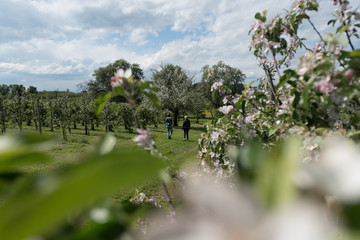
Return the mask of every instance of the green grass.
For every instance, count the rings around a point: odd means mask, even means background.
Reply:
[[[73,164],[81,160],[88,155],[90,155],[94,146],[105,133],[104,127],[99,127],[94,131],[90,131],[90,136],[84,135],[85,131],[83,126],[78,126],[78,129],[71,129],[71,134],[67,132],[68,141],[63,141],[61,129],[55,129],[51,133],[49,128],[43,128],[43,135],[49,135],[57,137],[59,140],[48,152],[52,160],[49,162],[38,164],[23,170],[29,174],[45,174],[60,168],[69,164]],[[194,119],[191,119],[192,128],[189,133],[189,141],[183,141],[183,130],[179,127],[174,127],[172,139],[167,139],[167,132],[164,124],[156,128],[153,126],[147,126],[153,131],[152,138],[155,142],[156,146],[161,153],[168,158],[169,163],[168,172],[174,175],[184,164],[193,163],[197,164],[198,140],[203,130],[203,125],[207,120],[202,120],[197,124]],[[148,196],[154,198],[163,205],[167,204],[158,179],[152,179],[146,183],[116,194],[113,197],[114,202],[116,203],[125,199],[129,199],[137,190],[144,193]],[[115,148],[120,149],[138,148],[132,139],[138,132],[130,133],[127,132],[121,127],[110,133],[116,137],[117,141]],[[33,126],[24,126],[23,128],[25,133],[29,133],[38,134]],[[19,129],[8,129],[7,134],[19,133]],[[170,193],[174,193],[175,185],[169,184]]]

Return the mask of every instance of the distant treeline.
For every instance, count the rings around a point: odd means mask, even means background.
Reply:
[[[22,96],[26,94],[31,94],[39,98],[54,99],[61,97],[73,98],[82,96],[81,95],[81,93],[76,93],[68,91],[70,90],[64,91],[57,91],[59,90],[51,91],[45,91],[47,90],[39,91],[38,92],[37,87],[31,86],[27,88],[24,86],[20,84],[12,84],[8,85],[4,84],[0,84],[0,95],[2,96],[13,95]]]

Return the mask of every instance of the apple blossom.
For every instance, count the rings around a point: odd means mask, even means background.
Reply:
[[[332,92],[335,88],[334,84],[330,82],[331,76],[328,75],[327,77],[318,82],[317,82],[314,84],[318,91],[324,93],[328,93]]]
[[[226,106],[220,107],[219,110],[221,112],[226,115],[227,115],[234,110],[234,107],[232,105],[228,105]]]
[[[148,128],[148,130],[138,129],[137,130],[140,135],[135,136],[132,140],[137,143],[139,144],[137,145],[145,149],[151,149],[155,142],[149,138],[152,133]]]
[[[118,69],[114,76],[111,79],[111,83],[110,83],[112,87],[122,86],[125,79],[129,79],[132,75],[132,71],[131,68],[130,68],[125,71],[122,69]]]
[[[214,84],[211,86],[211,92],[215,91],[217,89],[221,86],[223,85],[223,83],[219,81],[219,82],[212,83]]]
[[[345,71],[344,75],[348,81],[352,79],[355,73],[356,72],[352,69],[347,69],[349,70]]]

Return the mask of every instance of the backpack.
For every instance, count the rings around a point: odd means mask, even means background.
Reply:
[[[172,125],[172,119],[169,117],[168,117],[164,120],[166,121],[166,125],[167,127],[171,127]]]

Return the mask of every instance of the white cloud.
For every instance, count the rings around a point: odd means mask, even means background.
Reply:
[[[292,0],[266,0],[259,1],[245,0],[241,1],[235,0],[124,0],[120,1],[112,0],[91,0],[87,1],[75,0],[35,0],[31,1],[23,0],[0,1],[0,7],[3,13],[0,18],[0,80],[7,74],[19,72],[30,74],[58,74],[61,81],[64,73],[74,81],[88,80],[95,69],[101,65],[103,66],[121,58],[133,63],[139,63],[146,72],[162,63],[170,63],[177,64],[193,72],[197,72],[206,64],[212,65],[221,60],[230,65],[241,69],[249,76],[256,77],[262,74],[252,53],[248,51],[249,39],[248,32],[254,20],[255,13],[266,9],[270,9],[269,15],[281,14],[291,6]],[[319,29],[324,35],[328,30],[326,23],[332,17],[328,15],[334,8],[329,0],[320,0],[321,12],[311,14],[315,23],[320,23]],[[309,46],[319,39],[308,23],[306,23],[300,33],[301,37],[306,37]],[[165,29],[170,29],[179,33],[181,37],[174,39],[162,39]],[[158,42],[163,42],[162,46],[152,49]],[[148,50],[146,54],[142,53],[144,49]],[[76,85],[66,80],[67,84]]]

